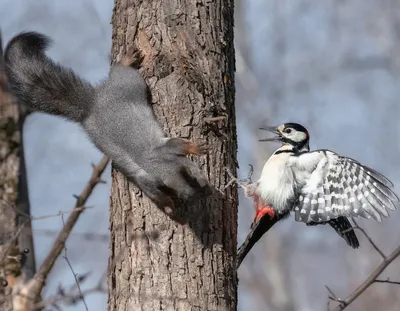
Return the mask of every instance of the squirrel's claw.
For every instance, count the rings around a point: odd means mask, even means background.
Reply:
[[[183,147],[185,156],[186,155],[199,155],[207,153],[208,149],[205,142],[198,143],[187,140],[186,140]]]
[[[209,150],[208,145],[207,147],[206,142],[201,142],[199,143],[191,143],[196,145],[196,149],[197,153],[193,153],[199,155],[207,153]]]

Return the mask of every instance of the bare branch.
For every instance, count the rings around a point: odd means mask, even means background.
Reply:
[[[326,289],[327,289],[331,296],[329,298],[332,300],[336,300],[336,301],[340,300],[332,290],[326,285],[325,284]]]
[[[109,158],[104,155],[98,165],[93,167],[93,171],[90,179],[80,195],[78,197],[75,207],[76,211],[70,214],[64,226],[53,245],[53,246],[49,253],[39,268],[33,279],[34,282],[37,281],[37,286],[33,287],[30,293],[33,297],[38,297],[40,294],[48,275],[52,269],[56,260],[59,256],[64,248],[65,242],[72,230],[83,210],[84,209],[79,210],[86,202],[95,187],[100,182],[100,177],[109,162]]]
[[[398,246],[393,252],[383,259],[381,263],[371,274],[358,288],[345,299],[340,301],[341,304],[336,307],[333,311],[339,311],[343,310],[362,294],[369,286],[377,281],[377,277],[385,270],[390,263],[400,255],[400,246]],[[385,282],[388,283],[390,282]]]
[[[386,283],[400,285],[400,282],[396,281],[392,281],[388,278],[385,280],[376,280],[373,282],[378,283]]]
[[[353,216],[352,219],[352,220],[354,224],[355,225],[353,229],[357,229],[363,233],[366,238],[367,238],[369,242],[373,247],[380,255],[384,260],[386,257],[385,255],[376,244],[370,237],[362,227],[360,227],[354,218]]]
[[[55,214],[52,214],[40,216],[32,216],[20,210],[13,204],[3,199],[1,200],[7,204],[7,206],[8,206],[14,209],[16,213],[32,221],[35,220],[40,220],[57,217],[67,214],[69,214],[77,211],[79,212],[84,210],[85,209],[91,208],[94,206],[87,206],[75,207],[72,209],[68,211],[59,211]],[[77,199],[79,199],[79,196],[73,196]]]
[[[57,303],[60,302],[71,302],[77,303],[75,302],[80,301],[82,296],[86,297],[88,295],[94,293],[105,293],[107,292],[105,288],[104,289],[101,282],[99,282],[103,280],[101,278],[100,280],[96,286],[82,291],[77,293],[74,292],[74,289],[70,289],[70,290],[64,293],[53,296],[45,300],[43,300],[37,303],[32,306],[32,310],[41,310],[46,307],[53,306]],[[14,311],[25,311],[25,309],[18,309]]]
[[[80,295],[79,299],[82,300],[83,303],[85,307],[86,311],[89,311],[83,294],[78,280],[77,275],[74,270],[68,258],[67,253],[67,249],[65,241],[66,241],[67,237],[65,235],[64,244],[64,255],[63,257],[66,261],[74,277],[77,288]],[[65,228],[65,224],[63,216],[62,217],[63,223],[63,224]],[[92,168],[95,169],[95,167]]]
[[[340,302],[338,303],[343,304],[343,300],[338,297],[337,296],[326,284],[325,286],[328,291],[330,295],[327,297],[329,298],[327,304],[327,310],[329,311],[330,309],[330,302],[333,301]]]
[[[82,239],[89,241],[91,241],[108,242],[109,240],[110,235],[109,234],[105,234],[94,232],[73,232],[70,234],[77,235]],[[49,229],[37,229],[33,230],[35,234],[40,234],[46,236],[53,236],[58,234],[59,232],[55,230]]]

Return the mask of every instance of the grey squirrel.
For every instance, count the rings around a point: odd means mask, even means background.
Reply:
[[[11,89],[18,100],[34,110],[60,116],[80,124],[93,142],[102,152],[110,157],[115,167],[138,186],[146,195],[158,205],[169,209],[174,207],[175,198],[186,200],[197,199],[210,193],[210,188],[206,179],[198,167],[185,156],[192,154],[198,155],[207,151],[203,144],[198,144],[182,138],[168,138],[157,121],[149,103],[147,85],[138,70],[130,66],[133,61],[127,58],[111,66],[108,78],[97,86],[93,86],[79,77],[70,69],[57,64],[44,54],[51,42],[51,38],[36,32],[22,32],[10,40],[6,47],[4,55],[6,67],[6,75]]]

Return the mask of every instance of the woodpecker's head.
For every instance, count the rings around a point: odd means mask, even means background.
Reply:
[[[276,136],[271,138],[262,139],[258,141],[278,141],[282,143],[282,145],[291,145],[299,151],[309,151],[309,134],[306,128],[299,124],[295,123],[286,123],[276,127],[263,127],[259,129],[264,130],[277,134]]]

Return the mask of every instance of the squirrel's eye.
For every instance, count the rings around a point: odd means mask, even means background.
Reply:
[[[290,134],[292,131],[292,129],[290,128],[286,128],[284,131],[285,133]]]

